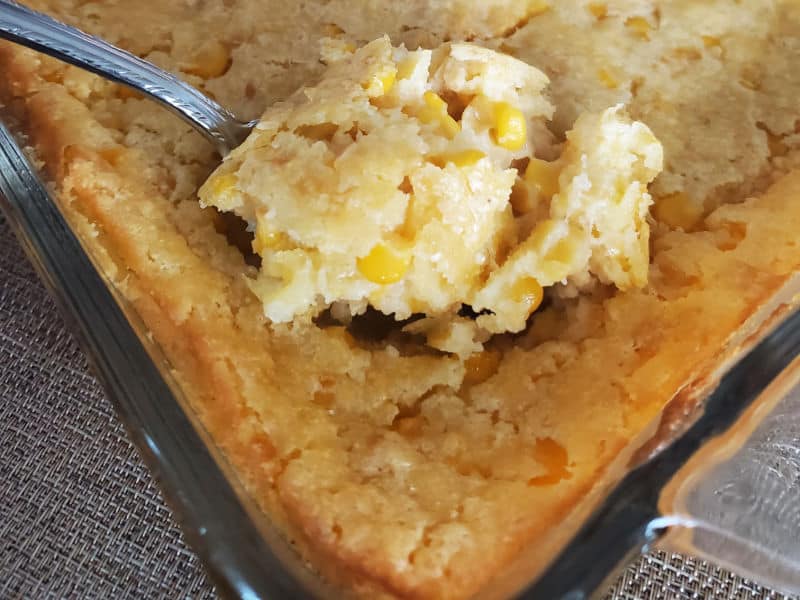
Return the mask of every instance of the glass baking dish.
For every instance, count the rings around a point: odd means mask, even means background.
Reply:
[[[616,477],[605,480],[556,530],[552,538],[522,552],[517,561],[488,585],[479,598],[578,598],[597,593],[632,555],[656,544],[713,560],[788,592],[800,592],[800,312],[794,310],[800,287],[796,278],[744,326],[716,372],[675,397],[649,432],[645,432],[615,468]],[[220,593],[232,597],[308,598],[342,596],[342,590],[330,587],[314,574],[247,496],[233,472],[196,419],[172,377],[165,358],[149,338],[140,320],[91,262],[9,130],[0,123],[0,204],[17,236],[82,343],[117,412],[173,508],[188,542],[203,560]]]

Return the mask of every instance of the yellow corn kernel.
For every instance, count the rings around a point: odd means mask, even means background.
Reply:
[[[310,140],[319,141],[330,141],[338,131],[340,125],[327,122],[325,123],[321,123],[298,126],[295,130],[295,133]]]
[[[434,117],[438,118],[441,112],[447,112],[447,107],[446,103],[437,93],[430,91],[426,91],[423,96],[423,99],[427,107],[434,111]]]
[[[389,93],[393,87],[396,81],[397,75],[397,69],[393,67],[390,69],[385,69],[381,74],[376,77],[381,86],[384,94]]]
[[[706,35],[702,35],[702,40],[705,47],[708,48],[719,47],[721,44],[721,39],[715,36]]]
[[[593,2],[588,5],[588,9],[596,19],[601,20],[607,17],[608,13],[607,5],[603,3],[597,2]]]
[[[551,438],[537,438],[533,450],[534,459],[539,463],[544,470],[544,474],[539,475],[532,478],[528,481],[528,485],[536,487],[554,485],[558,483],[562,480],[571,478],[571,473],[568,468],[568,454],[566,448]]]
[[[613,76],[610,71],[604,68],[598,69],[597,75],[599,80],[606,88],[611,89],[615,89],[619,86],[619,82],[616,77]]]
[[[260,255],[269,250],[279,249],[285,246],[288,239],[285,233],[258,228],[252,243],[252,247],[254,252]]]
[[[529,4],[527,15],[528,18],[532,18],[540,15],[544,13],[550,9],[550,3],[546,0],[535,0]]]
[[[460,124],[448,114],[447,108],[447,103],[438,95],[431,91],[427,91],[423,96],[425,106],[418,112],[418,118],[424,123],[438,123],[441,127],[447,137],[451,139],[455,137],[460,131]]]
[[[397,68],[393,65],[385,65],[368,80],[363,86],[371,97],[384,95],[390,92],[396,82],[397,76]]]
[[[625,25],[630,31],[643,40],[649,40],[650,38],[649,34],[652,29],[652,26],[646,18],[639,16],[633,16],[625,19]]]
[[[118,165],[125,157],[129,151],[125,148],[121,146],[115,146],[100,150],[98,154],[110,164],[114,166]]]
[[[451,163],[460,168],[473,166],[487,155],[478,150],[469,149],[466,150],[438,155],[432,158],[431,162],[442,168],[447,164]]]
[[[464,363],[465,371],[463,383],[469,385],[476,385],[487,380],[497,372],[502,355],[499,351],[487,350],[471,355]]]
[[[216,197],[229,193],[234,189],[238,180],[236,175],[231,173],[230,173],[217,176],[211,179],[210,183],[212,195]]]
[[[412,57],[408,57],[400,61],[397,66],[397,73],[396,75],[397,79],[407,79],[411,77],[415,69],[418,62],[416,58]]]
[[[568,235],[553,245],[546,254],[544,258],[549,261],[553,261],[565,265],[571,265],[574,261],[578,245],[573,237]]]
[[[410,263],[410,258],[396,253],[382,244],[377,244],[368,255],[357,259],[357,267],[360,273],[368,280],[374,283],[385,285],[400,281],[408,270]]]
[[[257,218],[255,234],[252,244],[253,251],[261,256],[265,251],[286,248],[290,246],[290,240],[286,233],[275,230],[269,223],[265,216],[261,216]]]
[[[524,115],[522,111],[505,102],[495,103],[494,112],[494,119],[495,123],[494,132],[495,140],[498,145],[509,150],[514,151],[520,150],[525,144],[527,140],[527,128]]]
[[[524,304],[527,308],[529,314],[535,311],[541,304],[543,300],[543,289],[537,280],[531,277],[527,277],[521,279],[514,283],[510,290],[511,299],[516,302]]]
[[[539,194],[548,199],[552,198],[559,190],[559,185],[560,165],[556,162],[550,162],[535,158],[532,158],[527,167],[525,173],[525,180],[538,189]]]
[[[680,60],[689,60],[687,61],[700,60],[702,57],[702,53],[695,47],[686,46],[684,47],[678,47],[672,50],[671,55]]]
[[[682,192],[678,192],[663,197],[657,198],[652,210],[653,214],[657,220],[668,225],[672,228],[680,228],[686,231],[691,231],[696,225],[702,217],[704,212],[702,204],[695,202],[686,194]]]
[[[222,76],[227,70],[231,60],[230,53],[227,47],[217,40],[211,40],[200,48],[190,64],[184,66],[183,70],[188,73],[199,76],[204,79],[210,79]]]
[[[452,163],[458,167],[464,167],[473,166],[486,156],[483,152],[476,150],[464,150],[464,151],[453,153],[447,157],[447,161]]]
[[[729,251],[735,249],[747,235],[747,224],[742,222],[726,221],[718,224],[718,228],[719,236],[715,243],[718,248],[724,251]]]

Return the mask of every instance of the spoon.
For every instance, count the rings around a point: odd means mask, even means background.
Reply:
[[[105,41],[9,0],[0,0],[0,39],[5,39],[36,50],[120,84],[125,85],[155,100],[182,118],[213,143],[221,156],[225,156],[245,139],[258,121],[243,121],[198,90],[169,73],[142,59]]]

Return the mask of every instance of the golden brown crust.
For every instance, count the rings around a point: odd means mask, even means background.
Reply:
[[[464,367],[455,357],[408,353],[407,348],[360,342],[340,328],[269,327],[243,280],[250,267],[214,228],[214,214],[198,207],[194,192],[216,163],[209,147],[187,127],[151,103],[120,93],[117,87],[4,43],[0,48],[0,93],[26,122],[26,131],[55,183],[61,207],[106,275],[138,312],[165,353],[194,410],[254,498],[329,579],[359,589],[364,596],[465,597],[481,586],[533,540],[546,538],[596,485],[607,484],[606,466],[657,417],[665,404],[687,383],[713,369],[728,339],[800,266],[796,234],[800,229],[800,173],[790,172],[765,193],[745,202],[721,206],[689,233],[655,223],[649,286],[643,291],[586,296],[555,304],[536,316],[526,334],[514,340],[498,340],[493,350],[503,355],[497,372],[482,382],[463,385]],[[72,12],[82,24],[175,68],[192,62],[191,32],[208,14],[182,13],[178,2],[131,18],[146,34],[134,42],[120,38],[111,18],[126,7],[110,3],[91,19],[82,3]],[[221,96],[239,94],[244,107],[274,100],[274,96],[245,97],[238,88],[246,79],[224,82],[264,57],[247,55],[283,34],[249,27],[246,43],[241,30],[226,29],[223,39],[237,44],[228,74],[205,81],[192,74],[186,76]],[[308,39],[302,49],[287,50],[287,65],[268,67],[298,83],[317,76]],[[456,19],[459,3],[428,3],[443,15],[431,37],[441,36]],[[189,24],[177,28],[171,48],[155,18],[180,18]],[[380,26],[363,21],[354,37],[365,35]],[[764,188],[763,180],[742,184]],[[56,2],[43,8],[67,10]],[[233,23],[242,15],[233,7]]]

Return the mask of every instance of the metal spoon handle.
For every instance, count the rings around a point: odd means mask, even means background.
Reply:
[[[136,90],[151,97],[184,119],[212,142],[223,156],[240,144],[252,128],[252,123],[242,122],[227,110],[194,88],[173,75],[130,53],[104,41],[9,0],[0,0],[0,37],[44,53]]]

